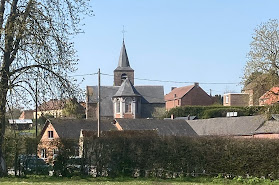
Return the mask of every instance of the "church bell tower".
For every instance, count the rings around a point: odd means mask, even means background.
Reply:
[[[121,50],[119,59],[118,66],[114,71],[114,86],[121,86],[122,82],[124,82],[127,77],[134,86],[134,71],[130,66],[129,61],[126,50],[124,40],[123,38],[123,44]]]

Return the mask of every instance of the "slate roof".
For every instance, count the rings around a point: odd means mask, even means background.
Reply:
[[[255,132],[255,134],[273,134],[277,133],[275,134],[279,133],[279,121],[266,121],[263,125],[262,127],[258,128]]]
[[[127,54],[125,44],[123,39],[122,49],[121,50],[119,59],[118,66],[115,70],[117,71],[118,70],[124,70],[133,71],[133,70],[130,66],[128,56]]]
[[[128,97],[126,96],[130,97],[141,96],[137,91],[131,82],[127,77],[122,84],[116,93],[113,97]]]
[[[218,118],[205,119],[195,120],[187,120],[187,121],[191,127],[195,130],[198,135],[203,136],[209,135],[230,136],[252,135],[259,127],[263,125],[265,118],[262,116],[242,116],[244,117],[240,117]]]
[[[64,138],[77,139],[79,138],[81,129],[88,130],[97,131],[97,120],[83,119],[51,119],[50,122],[53,126],[58,134],[60,138]],[[100,131],[103,131],[116,130],[114,126],[113,125],[112,121],[107,120],[105,121],[101,121],[100,124]],[[42,131],[42,135],[48,124],[48,123],[46,123]]]
[[[159,135],[168,136],[172,135],[179,136],[198,136],[197,134],[185,120],[168,120],[148,119],[116,119],[116,120],[122,128],[124,130],[157,130],[157,131]]]
[[[183,97],[185,95],[196,86],[194,85],[189,85],[191,86],[186,86],[173,89],[171,92],[165,95],[165,100],[167,101],[175,99],[179,99]]]
[[[164,91],[163,86],[134,86],[134,87],[138,93],[142,96],[141,102],[142,104],[153,103],[163,104],[165,103],[164,98]],[[112,98],[116,93],[119,90],[120,86],[101,86],[100,93],[101,91],[101,116],[113,116],[113,105]],[[90,103],[97,103],[98,91],[98,86],[87,86],[87,102]]]

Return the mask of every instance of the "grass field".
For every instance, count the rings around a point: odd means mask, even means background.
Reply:
[[[248,184],[279,185],[279,181],[275,181],[271,182],[270,180],[257,180],[253,179],[240,181],[235,180],[231,180],[218,178],[219,179],[213,178],[190,178],[165,180],[161,179],[149,179],[141,178],[143,179],[123,178],[118,178],[114,179],[110,178],[88,178],[90,177],[83,178],[79,177],[67,178],[60,178],[44,176],[33,176],[25,178],[17,178],[13,177],[7,178],[0,178],[0,185],[58,185],[214,185],[219,185],[228,184],[235,185]]]

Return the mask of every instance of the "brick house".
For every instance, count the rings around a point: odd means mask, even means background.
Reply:
[[[62,111],[65,105],[65,101],[60,100],[56,99],[50,99],[49,101],[45,102],[38,106],[38,109],[37,114],[38,118],[44,115],[51,115],[55,118],[63,117],[63,111]],[[35,119],[36,114],[35,110],[33,113]]]
[[[249,106],[250,96],[250,94],[244,93],[226,93],[228,94],[224,94],[223,99],[223,105],[226,106]]]
[[[165,111],[164,92],[163,86],[138,86],[134,85],[134,70],[130,66],[124,40],[121,51],[117,68],[114,71],[114,81],[113,86],[100,86],[100,97],[101,101],[100,106],[100,114],[102,119],[123,118],[128,118],[132,119],[139,118],[144,118],[160,116],[160,112]],[[98,91],[98,86],[86,86],[86,119],[97,119],[97,115]]]
[[[272,87],[271,89],[262,95],[259,99],[259,104],[260,106],[267,105],[271,105],[277,103],[278,103],[279,99],[279,87]]]
[[[34,110],[23,110],[23,111],[20,116],[19,119],[23,120],[24,119],[34,119]]]
[[[195,85],[186,86],[177,88],[173,88],[171,92],[170,93],[165,95],[166,110],[170,110],[172,108],[184,106],[189,105],[211,105],[213,102],[212,98],[200,87],[198,83],[193,84]]]
[[[40,142],[38,145],[38,156],[46,161],[52,163],[54,155],[59,153],[60,146],[63,145],[62,140],[67,140],[72,142],[72,147],[75,148],[74,155],[79,155],[79,139],[81,130],[90,130],[96,132],[98,128],[97,121],[93,120],[77,119],[50,119],[52,120],[47,120],[41,132],[41,137]],[[111,121],[102,121],[100,124],[100,130],[103,131],[116,130]]]

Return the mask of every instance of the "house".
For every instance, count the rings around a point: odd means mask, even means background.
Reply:
[[[62,140],[70,140],[74,143],[72,143],[76,150],[74,155],[78,155],[78,142],[80,135],[80,130],[85,130],[98,131],[98,125],[97,121],[93,120],[77,119],[50,119],[52,120],[47,120],[41,132],[41,137],[40,142],[38,146],[38,156],[48,162],[52,162],[54,154],[58,154],[60,145]],[[100,130],[103,131],[116,130],[111,121],[107,120],[100,123]]]
[[[123,39],[123,42],[118,64],[117,68],[114,71],[114,81],[113,86],[100,86],[100,115],[102,119],[121,118],[128,118],[132,119],[139,118],[158,117],[161,112],[164,112],[165,108],[164,95],[164,90],[163,86],[138,86],[134,85],[134,70],[131,68],[126,50],[125,44]],[[97,115],[98,109],[97,110],[98,96],[98,86],[86,86],[86,119],[97,119]]]
[[[263,116],[245,116],[241,117],[233,117],[213,118],[207,119],[191,120],[187,120],[187,122],[199,136],[227,136],[248,137],[253,137],[254,132],[262,126],[266,120],[267,119]]]
[[[19,119],[23,120],[26,119],[33,119],[34,117],[33,112],[34,114],[34,110],[23,110],[23,111],[20,116]]]
[[[268,91],[263,94],[259,99],[259,104],[260,106],[267,105],[271,105],[277,103],[278,103],[279,99],[279,88],[278,86],[274,86],[276,87],[273,87]]]
[[[31,119],[9,119],[9,123],[12,128],[12,129],[17,130],[26,130],[31,128],[32,127],[32,123],[33,123]]]
[[[118,131],[125,131],[130,130],[137,131],[141,130],[143,131],[154,130],[158,132],[158,135],[163,136],[198,136],[198,135],[193,129],[186,121],[182,119],[172,120],[149,119],[136,119],[132,120],[128,119],[115,119],[115,125]]]
[[[249,94],[245,93],[226,93],[225,95],[224,93],[223,100],[223,105],[226,106],[249,106]]]
[[[166,94],[164,98],[165,100],[166,106],[166,110],[170,110],[172,108],[184,106],[189,105],[210,105],[213,103],[212,99],[199,85],[199,83],[195,83],[194,85],[187,86],[176,88],[172,88],[172,91],[168,94]]]
[[[50,115],[54,117],[55,118],[63,117],[63,111],[62,111],[65,105],[65,101],[60,100],[56,99],[50,99],[49,101],[45,102],[38,106],[37,116],[38,118],[44,115]],[[36,115],[36,114],[35,110],[34,113],[34,119]]]
[[[279,139],[279,115],[277,114],[273,114],[270,116],[272,116],[270,120],[268,120],[260,127],[256,130],[255,131],[253,135],[254,138],[258,138],[273,139]]]

